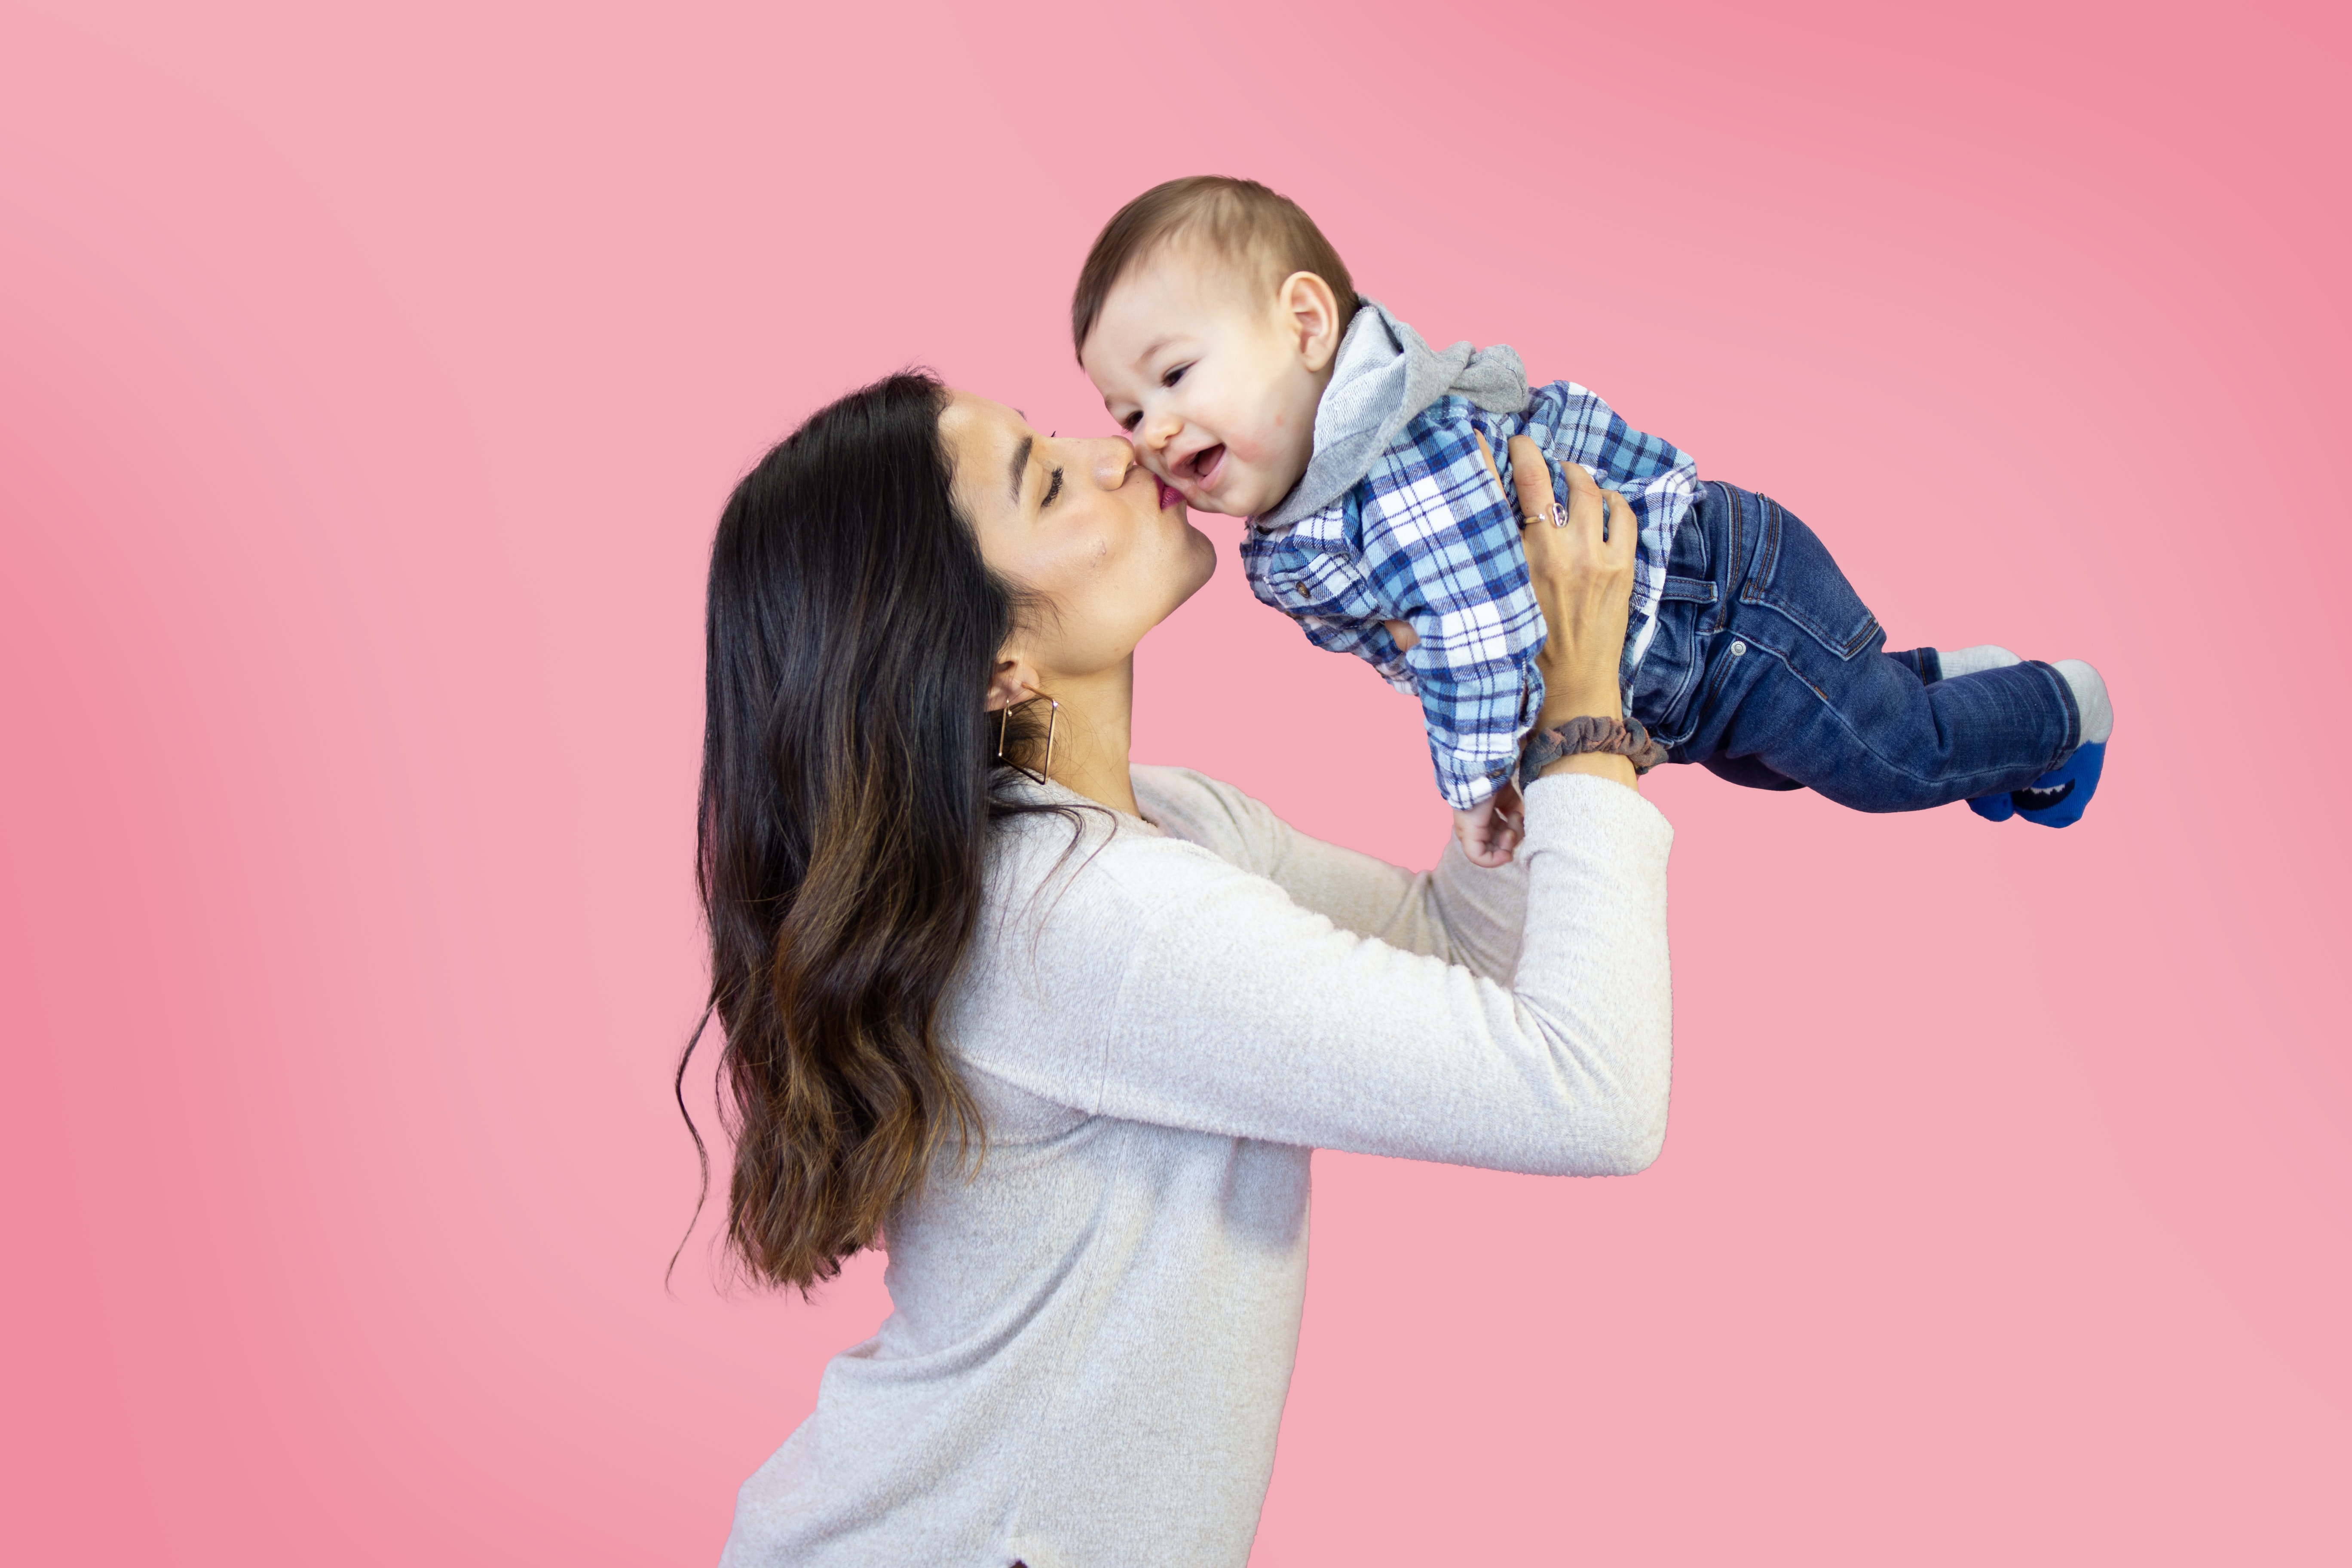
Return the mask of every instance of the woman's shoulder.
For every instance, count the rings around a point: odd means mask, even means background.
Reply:
[[[1230,921],[1255,918],[1248,910],[1267,895],[1281,896],[1255,868],[1243,860],[1251,810],[1265,810],[1238,792],[1183,769],[1137,769],[1134,785],[1146,819],[1129,817],[1055,785],[1020,787],[1019,794],[1033,809],[1001,819],[989,846],[986,897],[977,937],[980,972],[1005,975],[1042,965],[1067,982],[1083,973],[1096,982],[1112,985],[1124,965],[1153,942],[1151,931],[1213,902]]]
[[[1138,763],[1130,768],[1131,783],[1147,818],[1171,837],[1208,850],[1231,864],[1265,874],[1278,858],[1281,841],[1291,830],[1268,806],[1234,786],[1188,768]]]
[[[1282,826],[1266,808],[1239,791],[1186,768],[1137,766],[1131,778],[1144,819],[1137,820],[1054,784],[1021,786],[1030,804],[1056,809],[1024,812],[1003,823],[1012,831],[995,837],[996,865],[1004,890],[1051,889],[1055,901],[1088,894],[1146,906],[1159,903],[1174,883],[1229,873],[1235,867],[1255,870],[1264,855],[1252,853]]]

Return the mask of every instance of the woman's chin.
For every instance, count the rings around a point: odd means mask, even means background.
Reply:
[[[1206,534],[1188,524],[1186,531],[1192,536],[1187,542],[1191,556],[1191,563],[1195,574],[1184,594],[1187,600],[1211,579],[1216,570],[1217,557],[1214,546]]]

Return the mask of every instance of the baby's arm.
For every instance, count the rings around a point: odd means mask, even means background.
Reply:
[[[1542,616],[1528,583],[1517,509],[1485,455],[1475,428],[1441,404],[1413,423],[1370,474],[1360,521],[1359,557],[1383,602],[1383,632],[1402,652],[1422,706],[1440,790],[1455,812],[1457,837],[1477,864],[1498,864],[1508,858],[1517,815],[1514,800],[1502,795],[1515,770],[1519,741],[1540,708],[1544,690],[1534,664],[1544,640]]]
[[[1522,815],[1516,782],[1508,782],[1473,807],[1454,810],[1454,837],[1472,863],[1486,868],[1500,867],[1510,862],[1522,835]],[[1407,654],[1418,644],[1418,635],[1408,621],[1391,619],[1381,623],[1394,645]]]

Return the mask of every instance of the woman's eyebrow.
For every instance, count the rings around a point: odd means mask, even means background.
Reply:
[[[1014,506],[1019,506],[1025,472],[1034,446],[1034,436],[1027,436],[1021,440],[1013,453],[1009,474],[1011,494]]]

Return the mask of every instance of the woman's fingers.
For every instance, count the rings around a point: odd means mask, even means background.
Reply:
[[[1603,490],[1582,466],[1565,462],[1560,468],[1570,495],[1562,527],[1574,536],[1576,545],[1590,547],[1598,562],[1612,563],[1620,555],[1630,564],[1634,534],[1631,526],[1632,513],[1623,497],[1614,490]],[[1518,481],[1522,519],[1550,516],[1548,471],[1535,485],[1527,481],[1516,444],[1513,448],[1515,480]],[[1529,495],[1540,484],[1540,498]]]
[[[1580,466],[1565,464],[1570,495],[1563,518],[1556,527],[1541,521],[1522,531],[1531,576],[1540,581],[1546,579],[1579,580],[1594,573],[1606,574],[1612,570],[1616,531],[1606,529],[1604,507],[1608,505],[1604,494]],[[1548,491],[1543,504],[1548,511],[1550,499]],[[1614,503],[1622,513],[1622,501]]]
[[[1530,437],[1521,435],[1511,437],[1508,446],[1519,516],[1523,522],[1531,518],[1548,515],[1554,499],[1549,467],[1539,446]]]
[[[1593,537],[1599,538],[1599,529],[1605,519],[1605,503],[1602,492],[1588,470],[1579,464],[1564,463],[1562,468],[1569,493],[1569,510],[1572,520],[1590,524],[1595,530]]]
[[[1548,517],[1554,500],[1549,467],[1538,444],[1528,436],[1512,436],[1508,444],[1518,514],[1523,527],[1533,518]],[[1500,482],[1499,468],[1485,435],[1473,432],[1478,449],[1490,473]],[[1581,469],[1571,464],[1563,466],[1572,489],[1580,480],[1588,489],[1593,489],[1591,479]]]
[[[1612,559],[1629,570],[1633,560],[1638,535],[1638,524],[1626,500],[1620,492],[1604,489],[1601,493],[1607,510],[1607,518],[1602,535],[1605,551]]]

